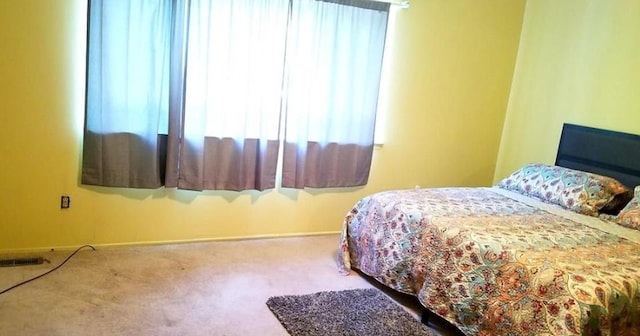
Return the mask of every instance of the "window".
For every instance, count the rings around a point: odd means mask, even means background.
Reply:
[[[83,157],[82,183],[110,186],[152,188],[163,186],[199,190],[237,190],[274,188],[280,143],[283,147],[282,185],[287,188],[360,186],[367,182],[373,147],[375,117],[389,5],[365,0],[199,0],[111,1],[91,0],[89,7],[89,27],[86,122]]]

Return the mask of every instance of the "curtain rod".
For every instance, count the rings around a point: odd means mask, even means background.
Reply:
[[[392,5],[400,6],[402,8],[408,8],[410,5],[410,1],[406,0],[368,0],[371,1],[388,3]]]
[[[372,9],[373,8],[378,10],[379,6],[386,7],[386,6],[382,4],[387,4],[391,6],[397,6],[401,8],[407,8],[411,5],[409,0],[316,0],[316,1],[333,3],[347,5],[351,6],[360,7]],[[375,5],[372,3],[377,3]],[[369,6],[374,6],[371,8]]]

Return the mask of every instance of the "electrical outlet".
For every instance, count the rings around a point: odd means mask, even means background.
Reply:
[[[70,196],[64,195],[61,196],[60,208],[62,209],[66,209],[70,208]]]

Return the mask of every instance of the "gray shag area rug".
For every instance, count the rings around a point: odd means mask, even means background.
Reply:
[[[373,288],[369,289],[360,289],[323,292],[305,295],[278,296],[269,298],[266,304],[291,336],[371,335],[400,336],[416,335],[435,336],[427,327],[384,294],[380,290]]]

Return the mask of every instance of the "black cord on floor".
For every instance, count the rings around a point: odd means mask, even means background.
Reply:
[[[86,247],[88,247],[95,251],[97,249],[91,245],[86,244],[78,248],[71,254],[62,262],[54,268],[44,273],[32,278],[26,280],[12,286],[4,290],[0,291],[0,295],[1,295],[9,291],[26,284],[32,281],[36,280],[49,274],[63,266],[66,263],[76,254],[82,249]]]

